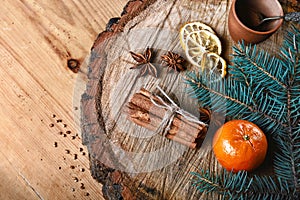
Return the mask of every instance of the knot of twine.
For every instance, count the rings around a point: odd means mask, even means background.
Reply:
[[[152,103],[156,106],[167,110],[161,123],[159,129],[160,131],[162,128],[162,132],[164,133],[164,137],[166,134],[170,129],[171,125],[176,114],[179,114],[187,120],[187,121],[196,123],[197,124],[204,126],[207,126],[207,124],[201,121],[193,115],[179,107],[163,90],[163,89],[158,86],[157,85],[157,89],[162,93],[164,97],[166,97],[170,104],[166,103],[160,96],[153,94],[151,94],[150,99]],[[157,102],[155,102],[154,98],[158,99],[161,103],[162,104],[158,104]]]

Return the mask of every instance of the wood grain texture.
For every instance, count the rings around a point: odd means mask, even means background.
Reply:
[[[89,165],[87,149],[81,143],[81,138],[78,126],[74,121],[74,113],[78,109],[73,106],[74,87],[78,75],[70,71],[67,67],[67,59],[73,58],[82,62],[89,53],[91,47],[99,32],[104,31],[107,21],[112,17],[119,16],[126,2],[125,0],[104,1],[100,0],[76,1],[69,0],[63,1],[56,0],[38,1],[25,0],[15,1],[3,0],[0,7],[0,83],[0,106],[0,124],[1,128],[0,135],[0,199],[102,199],[101,185],[92,179],[89,170]]]
[[[152,133],[133,125],[128,121],[122,112],[122,108],[131,96],[143,86],[154,92],[157,84],[163,87],[168,94],[174,95],[183,107],[192,110],[190,99],[184,92],[187,86],[182,83],[181,74],[169,74],[159,66],[158,56],[169,50],[184,55],[179,43],[178,31],[183,24],[189,21],[195,21],[199,20],[211,26],[221,39],[223,47],[223,55],[226,60],[230,61],[231,48],[232,44],[227,28],[227,18],[231,1],[225,0],[192,1],[188,0],[182,1],[169,1],[151,0],[149,1],[130,1],[130,13],[122,17],[119,23],[115,25],[111,31],[101,33],[93,46],[92,57],[89,68],[89,80],[86,91],[82,99],[82,115],[83,141],[88,147],[90,154],[92,175],[100,182],[104,184],[103,191],[106,199],[196,199],[217,198],[217,194],[200,194],[191,185],[189,172],[196,171],[200,168],[209,168],[214,171],[222,169],[215,160],[209,145],[204,146],[197,150],[189,150],[160,137],[144,137]],[[153,62],[157,64],[160,71],[158,80],[152,77],[138,77],[138,72],[130,69],[134,63],[128,51],[135,51],[142,52],[147,47],[153,48],[156,56]],[[272,53],[276,52],[282,41],[282,37],[289,24],[285,23],[282,28],[266,41],[257,46]],[[166,151],[159,153],[152,157],[145,153],[156,151],[166,146],[170,148]],[[282,1],[285,10],[292,10],[287,1]],[[163,158],[171,160],[159,161],[159,158]],[[212,135],[208,135],[207,145]],[[156,166],[162,163],[166,166]],[[214,134],[213,130],[207,134]],[[140,157],[136,153],[142,153]],[[180,154],[177,158],[176,153]]]

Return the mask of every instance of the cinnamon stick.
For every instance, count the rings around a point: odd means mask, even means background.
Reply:
[[[173,120],[172,124],[180,129],[186,130],[185,131],[186,133],[196,138],[199,136],[199,131],[200,133],[203,128],[203,127],[199,125],[198,127],[192,125],[187,123],[183,120],[180,119],[184,118],[180,115],[176,115]]]
[[[130,102],[133,104],[146,111],[151,112],[151,114],[155,115],[163,119],[167,111],[165,108],[160,107],[153,104],[149,98],[150,96],[148,91],[147,91],[142,90],[143,94],[139,93],[134,94]],[[193,137],[197,137],[199,132],[203,129],[203,126],[199,124],[192,122],[191,122],[183,117],[179,114],[176,114],[175,116],[172,124],[177,127],[179,127],[185,130],[186,130],[187,134],[191,134]],[[157,101],[158,103],[162,103],[158,99],[154,97],[152,97],[154,101]]]
[[[130,102],[129,102],[127,106],[127,112],[131,118],[133,118],[145,122],[143,123],[148,123],[152,125],[156,131],[160,124],[162,119],[146,111],[145,111],[139,107],[135,105]]]
[[[159,107],[153,104],[149,98],[139,93],[135,93],[137,94],[134,94],[131,100],[131,104],[132,103],[141,108],[161,118],[163,118],[167,110],[165,108]]]
[[[159,104],[163,104],[160,99],[150,93],[150,92],[143,88],[140,88],[142,89],[138,92],[141,94],[149,98],[149,99],[151,98],[156,102]],[[196,126],[196,128],[201,129],[202,129],[203,125],[200,125],[193,122],[191,122],[183,117],[181,116],[183,115],[177,114],[175,119],[177,119],[174,121],[178,122],[179,121],[183,121],[188,124],[192,126]]]
[[[177,142],[184,145],[190,147],[188,148],[195,149],[197,145],[197,144],[193,142],[189,142],[177,136],[168,134],[166,136],[167,138]]]
[[[162,119],[154,115],[150,117],[150,113],[145,111],[139,107],[129,102],[127,106],[127,112],[130,116],[130,117],[135,119],[135,123],[137,119],[138,120],[142,121],[144,125],[145,124],[147,123],[152,125],[151,131],[152,130],[156,130],[159,126],[162,120]],[[168,132],[173,135],[179,134],[178,135],[182,137],[184,137],[185,136],[187,141],[189,141],[194,142],[196,138],[197,138],[201,135],[198,134],[202,131],[194,128],[190,128],[189,126],[185,126],[184,123],[180,122],[178,118],[174,120],[172,124],[171,123],[170,129]],[[175,120],[178,121],[174,123]]]
[[[168,134],[180,137],[187,141],[191,142],[195,142],[196,138],[191,136],[192,135],[189,135],[185,132],[179,129],[178,128],[178,127],[173,126],[168,132]]]
[[[191,121],[187,119],[183,116],[181,114],[177,114],[176,117],[181,121],[182,121],[187,124],[193,127],[199,129],[203,129],[201,128],[205,126],[204,122],[203,124],[199,124],[195,122]]]
[[[148,91],[142,88],[139,93],[135,93],[126,107],[126,111],[129,115],[129,119],[135,123],[148,129],[154,131],[158,129],[161,124],[169,108],[163,100],[152,94]],[[192,121],[188,119],[184,116],[176,112],[173,117],[168,131],[166,137],[170,139],[178,142],[191,148],[196,148],[198,141],[202,142],[205,137],[207,129],[204,123],[203,124]]]
[[[148,123],[135,118],[129,117],[131,121],[138,125],[150,130],[155,131],[156,129],[156,127],[155,127],[151,124]]]

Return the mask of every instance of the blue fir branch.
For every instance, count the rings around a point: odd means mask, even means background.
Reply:
[[[279,95],[283,94],[287,87],[285,82],[287,74],[286,70],[281,60],[280,60],[275,57],[271,57],[268,53],[261,50],[257,53],[256,46],[245,46],[243,43],[238,46],[232,48],[234,52],[232,62],[247,78],[251,77],[252,84],[257,85],[257,87],[262,87],[267,89],[269,93],[275,95]]]
[[[202,170],[198,172],[192,172],[193,178],[191,181],[193,185],[201,192],[206,193],[215,192],[219,194],[223,195],[223,199],[243,199],[247,200],[268,199],[278,199],[283,200],[294,199],[295,195],[285,188],[288,188],[288,183],[284,180],[275,177],[267,176],[250,176],[246,171],[240,171],[237,173],[228,172],[224,170],[219,173],[214,173],[208,170],[206,171]]]
[[[223,195],[224,198],[235,199],[296,199],[300,198],[300,32],[296,27],[292,27],[286,34],[278,55],[272,56],[267,52],[258,50],[256,46],[246,46],[243,42],[233,48],[233,54],[232,65],[229,66],[229,76],[222,80],[219,75],[208,71],[202,73],[196,72],[187,73],[185,80],[190,87],[188,92],[194,97],[198,99],[201,106],[210,107],[213,111],[225,113],[228,119],[243,119],[251,121],[259,126],[269,137],[276,146],[276,150],[273,161],[275,176],[252,176],[245,172],[239,172],[235,174],[225,171],[220,174],[216,174],[209,171],[201,171],[192,173],[194,177],[192,181],[194,186],[201,192],[216,192]]]
[[[265,126],[268,130],[268,131],[272,132],[276,129],[281,130],[286,128],[287,124],[282,123],[282,121],[276,118],[269,115],[270,111],[270,104],[273,109],[278,111],[283,110],[282,104],[276,105],[276,101],[269,100],[262,92],[262,91],[255,95],[260,98],[255,103],[254,96],[251,92],[250,88],[241,83],[235,81],[230,76],[226,79],[219,79],[218,75],[207,75],[210,77],[203,76],[198,73],[191,72],[187,74],[185,80],[190,86],[188,92],[192,94],[193,97],[198,99],[201,103],[203,107],[209,107],[216,112],[224,112],[228,117],[244,115],[247,120],[254,121],[258,121],[261,126]],[[261,99],[265,100],[260,104],[256,106],[256,103],[261,101]],[[282,116],[283,112],[273,114]]]

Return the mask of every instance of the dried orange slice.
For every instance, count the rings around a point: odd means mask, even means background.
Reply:
[[[222,57],[217,54],[212,52],[208,52],[203,55],[200,66],[201,66],[202,72],[204,69],[208,69],[213,73],[219,73],[223,79],[226,76],[227,72],[227,66],[226,62]]]
[[[194,31],[187,35],[186,40],[185,47],[185,52],[188,60],[194,65],[199,66],[201,62],[204,53],[209,52],[215,53],[219,55],[221,54],[222,48],[220,39],[213,33],[210,32],[206,30],[202,30],[198,31]]]
[[[180,42],[183,49],[185,49],[186,40],[187,36],[188,35],[193,32],[202,30],[206,30],[214,34],[216,34],[215,33],[211,27],[201,22],[189,22],[191,23],[186,23],[182,28],[181,26],[180,33]]]

